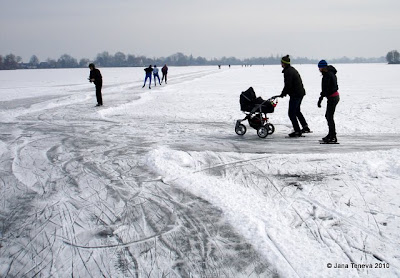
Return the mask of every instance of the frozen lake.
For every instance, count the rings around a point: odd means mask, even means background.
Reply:
[[[144,68],[100,68],[103,76],[103,107],[95,107],[95,87],[87,81],[89,69],[24,70],[0,72],[0,277],[348,277],[400,277],[400,109],[400,93],[399,66],[382,64],[336,65],[341,99],[335,115],[339,145],[319,145],[318,140],[328,132],[325,117],[326,99],[321,109],[317,107],[321,77],[316,65],[294,65],[302,77],[307,94],[303,101],[302,110],[313,132],[304,138],[286,139],[292,126],[287,115],[288,98],[280,99],[274,113],[269,116],[277,131],[263,140],[246,123],[247,133],[243,136],[235,135],[235,121],[244,117],[239,105],[239,94],[250,86],[265,99],[279,94],[284,86],[281,66],[221,67],[170,67],[167,84],[143,88]]]

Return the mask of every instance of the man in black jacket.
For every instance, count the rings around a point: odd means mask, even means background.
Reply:
[[[145,77],[144,84],[142,87],[143,88],[145,87],[147,79],[149,79],[149,89],[151,89],[151,85],[152,75],[153,70],[152,65],[148,65],[150,66],[144,69],[145,73]]]
[[[99,70],[95,68],[95,66],[92,62],[90,65],[89,63],[90,73],[89,80],[95,84],[96,92],[97,105],[95,106],[101,106],[103,105],[102,96],[102,91],[101,93],[102,85],[102,76]]]
[[[305,96],[305,90],[303,86],[302,80],[298,72],[295,68],[291,66],[290,61],[289,55],[285,55],[287,56],[282,57],[281,62],[283,69],[282,73],[284,74],[284,87],[280,97],[290,96],[288,114],[293,126],[294,132],[290,133],[288,137],[301,137],[302,133],[306,133],[310,132],[308,125],[300,109],[303,97]],[[299,120],[302,127],[300,130]]]
[[[334,116],[335,111],[338,103],[340,99],[338,89],[337,79],[336,75],[337,71],[333,66],[327,64],[326,60],[321,60],[318,64],[319,71],[322,73],[321,92],[318,102],[318,107],[321,108],[321,103],[324,97],[328,98],[327,99],[327,105],[325,117],[326,117],[328,123],[329,131],[328,135],[321,139],[325,142],[330,143],[336,143],[337,141],[335,125]]]

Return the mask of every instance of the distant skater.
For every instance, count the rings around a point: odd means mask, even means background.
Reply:
[[[149,65],[149,67],[144,69],[145,73],[146,73],[144,83],[145,84],[141,87],[143,88],[145,87],[147,79],[149,79],[149,89],[151,89],[151,82],[153,69],[151,65]]]
[[[102,96],[102,91],[101,93],[102,85],[102,76],[99,70],[94,67],[96,66],[92,63],[90,63],[89,66],[90,72],[89,81],[94,83],[96,89],[96,93],[97,105],[95,106],[101,106],[103,105]]]
[[[288,114],[293,126],[294,132],[290,133],[288,137],[301,137],[302,133],[306,133],[310,132],[308,125],[300,109],[303,98],[306,93],[302,81],[301,76],[295,68],[291,66],[289,54],[281,58],[281,65],[283,69],[282,73],[284,74],[284,87],[280,97],[290,96]],[[302,127],[300,130],[299,120]]]
[[[159,75],[159,70],[156,65],[154,65],[153,72],[154,82],[156,87],[156,78],[158,78],[159,85],[161,85],[161,83]]]
[[[161,71],[162,73],[162,77],[161,84],[164,80],[165,78],[165,82],[167,85],[167,78],[168,68],[166,64],[162,67]]]
[[[326,110],[325,117],[328,123],[329,131],[328,135],[321,139],[327,143],[336,143],[337,141],[335,124],[334,117],[335,110],[337,105],[340,100],[338,89],[337,79],[336,75],[337,71],[332,65],[328,65],[325,60],[321,60],[318,64],[319,71],[322,73],[321,91],[320,96],[318,102],[318,107],[321,108],[321,104],[325,96],[327,99],[327,105]]]

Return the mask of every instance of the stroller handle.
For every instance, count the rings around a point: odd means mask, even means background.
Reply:
[[[268,99],[270,100],[274,100],[279,97],[282,97],[279,95],[275,95],[277,96],[273,96]]]

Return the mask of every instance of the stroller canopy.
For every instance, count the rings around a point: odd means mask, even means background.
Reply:
[[[241,93],[240,98],[240,103],[241,111],[253,113],[273,113],[275,108],[273,104],[268,100],[264,100],[260,97],[256,97],[256,95],[253,88],[251,87],[245,91]]]
[[[253,88],[251,87],[245,91],[241,93],[240,97],[240,101],[241,111],[250,112],[251,112],[254,107],[254,103],[256,99],[256,95]]]

